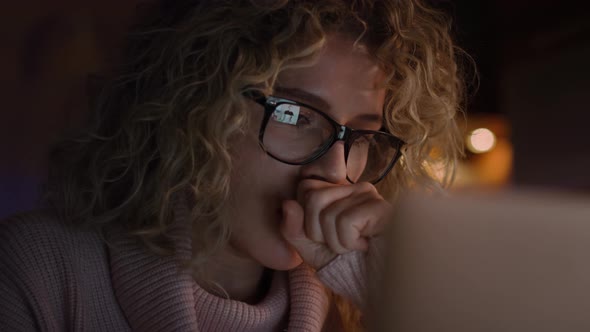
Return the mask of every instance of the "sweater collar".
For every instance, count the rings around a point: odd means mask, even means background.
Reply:
[[[175,239],[175,256],[161,256],[150,252],[134,238],[127,235],[120,229],[113,228],[105,233],[109,248],[112,281],[116,297],[132,329],[143,331],[199,331],[199,320],[205,328],[207,318],[218,319],[231,318],[240,326],[249,326],[256,330],[257,322],[276,326],[274,321],[264,321],[262,315],[277,315],[268,310],[284,307],[283,311],[288,311],[288,331],[320,331],[328,313],[329,301],[326,291],[311,268],[303,264],[288,273],[288,289],[280,277],[283,273],[276,273],[269,294],[259,305],[251,306],[241,302],[221,299],[204,292],[196,283],[188,271],[181,268],[181,263],[191,258],[191,248],[189,214],[187,206],[178,200],[175,204],[175,219],[168,234]],[[202,311],[202,305],[212,309],[212,305],[219,306],[215,316],[203,316],[204,312],[211,314],[211,310]],[[271,319],[280,321],[284,316],[279,314]],[[288,296],[288,306],[281,303]],[[241,316],[234,316],[238,311]],[[196,305],[201,308],[195,310]]]

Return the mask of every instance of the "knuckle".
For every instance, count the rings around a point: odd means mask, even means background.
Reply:
[[[348,231],[351,226],[351,220],[352,220],[349,215],[340,215],[335,218],[335,222],[336,230],[337,230],[339,234],[344,234]]]

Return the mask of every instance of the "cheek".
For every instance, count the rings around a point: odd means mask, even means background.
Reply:
[[[233,164],[231,179],[229,206],[222,212],[229,222],[232,229],[231,244],[241,253],[267,267],[275,269],[284,270],[292,268],[300,263],[298,255],[289,247],[280,234],[279,227],[282,220],[281,208],[283,199],[294,199],[300,167],[287,165],[273,159],[263,151],[254,135],[245,136],[236,141],[235,148],[232,156]]]
[[[281,208],[283,200],[295,198],[297,179],[297,167],[286,165],[274,160],[262,151],[256,154],[258,158],[248,160],[252,162],[237,164],[232,178],[230,200],[232,215],[233,229],[238,232],[243,231],[249,233],[261,232],[266,234],[278,232],[278,226],[281,220]]]
[[[240,202],[249,201],[258,206],[261,204],[280,204],[282,200],[294,197],[300,167],[292,166],[281,163],[273,159],[265,153],[259,148],[246,157],[249,160],[242,159],[240,163],[236,163],[232,172],[231,186],[230,189],[235,198]],[[235,197],[238,195],[242,197]]]
[[[253,193],[263,191],[275,195],[281,193],[279,197],[288,198],[283,192],[294,186],[298,177],[300,167],[285,164],[274,159],[267,154],[260,145],[258,139],[258,134],[252,132],[236,139],[232,151],[232,159],[231,192],[240,188]]]

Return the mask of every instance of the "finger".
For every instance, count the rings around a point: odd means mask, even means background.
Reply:
[[[372,193],[362,193],[362,194],[350,196],[344,199],[335,202],[323,211],[321,222],[326,240],[332,250],[341,254],[353,250],[362,250],[366,249],[367,242],[361,235],[359,229],[372,214],[376,212],[372,209],[368,209],[364,206],[370,201],[379,199]],[[360,210],[363,213],[353,213]]]
[[[368,221],[361,230],[361,235],[367,237],[373,236],[379,234],[383,231],[386,222],[392,214],[393,207],[389,202],[385,200],[374,186],[369,183],[365,182],[363,183],[358,183],[358,191],[366,193],[363,195],[358,195],[358,199],[345,206],[346,210],[351,210],[350,215],[353,220],[361,221],[363,216],[370,217],[365,219]],[[349,213],[343,212],[346,216]],[[358,208],[353,208],[353,206],[358,206]]]
[[[328,217],[323,216],[320,220],[320,223],[326,244],[331,251],[338,254],[343,254],[351,250],[349,250],[342,246],[338,237],[338,233],[336,227],[336,222],[335,217],[330,216]]]
[[[292,200],[287,200],[282,203],[283,219],[280,228],[280,230],[283,236],[290,244],[295,245],[295,243],[301,242],[307,239],[304,229],[304,213],[303,209],[300,204],[296,201]]]
[[[283,222],[280,228],[282,234],[285,239],[297,252],[304,261],[316,269],[324,266],[335,257],[335,254],[326,248],[324,244],[318,244],[307,237],[304,230],[303,221],[303,208],[296,200],[283,201]]]
[[[341,217],[337,220],[336,227],[337,234],[342,246],[351,250],[357,250],[366,251],[368,248],[368,239],[362,235],[363,230],[366,225],[371,222],[372,215],[364,214],[357,216],[356,212],[361,209],[344,211]]]
[[[314,179],[305,179],[298,184],[297,191],[297,201],[304,207],[305,221],[305,231],[308,237],[319,243],[324,243],[324,239],[321,227],[318,222],[319,219],[317,215],[321,210],[321,206],[324,201],[320,199],[322,195],[320,191],[322,189],[334,186],[332,183]]]
[[[326,241],[335,252],[342,253],[342,251],[359,250],[364,250],[368,247],[367,237],[380,233],[383,228],[383,220],[387,219],[386,215],[389,215],[390,204],[384,200],[375,188],[370,184],[358,184],[357,189],[355,193],[345,198],[334,202],[320,213],[320,220]]]
[[[341,245],[346,248],[356,250],[368,250],[368,238],[380,234],[383,230],[386,222],[390,213],[391,208],[390,204],[383,200],[371,197],[363,201],[359,201],[356,206],[351,206],[342,212],[336,223],[336,228]]]
[[[322,181],[315,180],[312,182],[308,180],[305,184],[301,186],[299,197],[299,202],[304,206],[305,222],[305,230],[307,237],[319,243],[324,243],[325,241],[320,222],[320,212],[335,201],[339,200],[351,195],[355,190],[354,186],[346,185],[347,186],[329,184],[323,183],[323,187],[319,187],[322,185]]]

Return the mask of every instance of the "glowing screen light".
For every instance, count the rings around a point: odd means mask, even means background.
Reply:
[[[484,153],[489,151],[494,148],[496,142],[496,138],[493,132],[486,128],[479,128],[474,130],[468,135],[467,140],[467,147],[471,152],[476,153]]]

